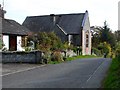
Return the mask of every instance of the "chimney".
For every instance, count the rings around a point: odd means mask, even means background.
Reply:
[[[52,16],[53,25],[57,24],[56,23],[56,18],[55,14],[50,14],[51,18]]]
[[[3,10],[3,8],[0,3],[0,17],[4,18],[4,16],[6,12],[7,11]]]

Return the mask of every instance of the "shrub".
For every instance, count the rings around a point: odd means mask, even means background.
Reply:
[[[101,54],[105,54],[104,53],[109,57],[111,56],[111,48],[110,44],[109,44],[105,42],[104,43],[100,43],[100,45],[98,45],[98,50],[102,51],[101,52]]]
[[[118,42],[116,46],[116,57],[120,58],[120,42]]]
[[[49,51],[47,52],[43,52],[42,55],[43,62],[41,62],[47,64],[50,60],[50,56],[51,52]]]
[[[117,88],[115,89],[120,88],[120,60],[117,59],[119,58],[114,58],[112,61],[111,65],[109,69],[108,74],[103,83],[103,88]]]
[[[45,51],[50,50],[59,49],[63,48],[63,45],[61,39],[53,32],[47,32],[49,33],[45,32],[37,32],[39,33],[35,33],[32,35],[28,36],[28,41],[30,41],[28,42],[33,41],[35,45],[35,49],[40,49],[38,50]]]
[[[28,47],[25,47],[25,51],[32,51],[32,48]]]
[[[116,51],[116,57],[120,59],[120,49],[119,49],[117,50]]]
[[[101,56],[101,51],[96,48],[92,47],[92,53],[93,53],[98,56]]]
[[[64,61],[62,55],[60,51],[54,51],[51,56],[51,61],[55,61],[60,62]]]

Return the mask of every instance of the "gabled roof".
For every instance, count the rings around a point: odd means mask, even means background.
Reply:
[[[27,28],[33,32],[39,32],[43,31],[48,32],[54,31],[54,28],[55,26],[59,26],[60,29],[64,31],[64,33],[71,34],[79,34],[82,27],[83,20],[85,15],[85,13],[77,13],[75,14],[64,14],[52,15],[36,16],[31,16],[27,17],[23,23],[23,26],[27,27]],[[54,16],[55,18],[55,23],[54,20]]]
[[[53,23],[50,17],[51,16],[33,16],[31,17],[27,17],[23,24],[23,26],[27,27],[29,29],[33,32],[44,31],[48,31],[53,27]]]
[[[2,34],[9,34],[22,35],[29,35],[27,34],[31,31],[29,30],[25,27],[21,25],[17,22],[13,20],[0,18],[2,19]]]
[[[82,28],[82,24],[84,17],[85,13],[82,13],[78,14],[72,14],[62,15],[60,20],[58,24],[59,24],[59,25],[66,33],[71,34],[76,34],[80,33],[80,29]]]

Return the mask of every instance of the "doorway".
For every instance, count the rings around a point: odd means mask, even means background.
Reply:
[[[17,49],[17,36],[15,35],[9,35],[9,50],[12,51],[16,51]]]

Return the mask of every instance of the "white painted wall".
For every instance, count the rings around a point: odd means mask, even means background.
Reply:
[[[89,51],[88,55],[91,55],[91,51],[92,47],[91,49],[92,45],[92,39],[91,32],[90,30],[89,37],[90,37],[89,40],[89,44],[88,49],[89,47]]]
[[[85,32],[86,31],[82,30],[82,55],[85,55],[85,47],[86,49],[85,45],[86,47],[85,38]]]
[[[72,41],[73,36],[72,35],[68,35],[68,40],[70,46]]]
[[[91,36],[90,25],[88,12],[86,12],[85,19],[85,21],[83,25],[82,38],[82,54],[85,55],[91,55]],[[88,49],[86,49],[86,32],[90,33],[89,34],[89,42]],[[88,53],[85,52],[88,51]]]
[[[3,43],[5,46],[3,47],[7,48],[8,51],[9,49],[9,36],[7,35],[3,35]]]
[[[3,47],[7,48],[8,51],[9,49],[9,35],[3,35],[3,43],[5,46]],[[22,41],[22,37],[21,36],[17,36],[17,51],[24,51],[24,50],[21,46],[22,42],[20,41]]]
[[[21,36],[17,36],[17,51],[23,51],[25,50],[21,47],[22,43],[22,37]]]

